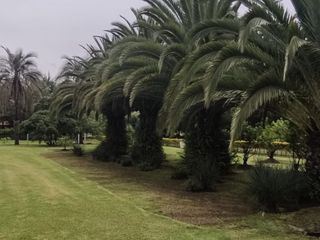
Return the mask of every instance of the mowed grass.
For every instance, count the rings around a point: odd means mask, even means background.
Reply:
[[[105,239],[131,239],[135,240],[152,239],[184,239],[230,239],[221,231],[211,229],[205,230],[177,222],[167,218],[146,211],[117,196],[117,194],[109,191],[73,172],[41,156],[47,152],[46,148],[33,146],[25,147],[0,146],[0,239]]]
[[[143,197],[150,194],[141,188],[141,197],[137,196],[132,189],[136,187],[134,181],[125,188],[119,189],[115,186],[121,186],[125,183],[118,183],[100,185],[95,181],[88,180],[82,173],[72,168],[66,168],[45,156],[57,150],[31,144],[17,147],[9,145],[0,145],[0,239],[106,239],[114,240],[121,239],[148,240],[156,239],[189,240],[250,239],[254,240],[271,239],[305,239],[304,237],[290,232],[283,220],[286,216],[265,215],[255,214],[239,220],[233,223],[216,226],[198,227],[179,222],[156,213],[158,209],[150,209],[151,204]],[[168,158],[174,158],[179,149],[164,148]]]

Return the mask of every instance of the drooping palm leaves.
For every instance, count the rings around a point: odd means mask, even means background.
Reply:
[[[319,183],[320,172],[316,170],[320,164],[320,152],[314,144],[319,144],[319,100],[319,90],[317,62],[319,56],[316,47],[319,40],[317,31],[315,26],[319,26],[319,14],[316,9],[319,5],[318,1],[292,0],[297,12],[296,18],[290,16],[279,2],[270,0],[263,0],[259,1],[249,1],[249,11],[243,16],[241,29],[238,43],[231,43],[220,51],[207,68],[206,100],[208,104],[216,91],[216,87],[226,73],[231,70],[243,69],[248,76],[254,76],[253,80],[246,92],[239,108],[235,114],[232,125],[232,143],[241,131],[241,126],[254,112],[263,107],[269,106],[283,117],[288,119],[310,136],[310,155],[307,159],[307,170],[315,181]]]
[[[190,142],[186,144],[201,149],[201,142],[210,143],[203,151],[204,166],[215,166],[224,161],[216,160],[220,150],[222,160],[227,146],[218,146],[220,142],[226,142],[225,127],[225,118],[241,99],[241,105],[234,115],[232,127],[232,142],[241,130],[241,126],[249,116],[259,109],[267,106],[289,120],[310,135],[311,142],[317,142],[320,127],[319,108],[320,104],[317,67],[319,55],[319,15],[316,10],[319,4],[316,0],[292,0],[298,16],[292,17],[277,0],[242,1],[230,0],[145,0],[147,6],[134,13],[136,18],[134,22],[114,23],[114,28],[108,31],[109,38],[97,42],[97,47],[87,46],[88,58],[85,62],[85,71],[81,74],[80,81],[71,86],[72,82],[66,82],[66,88],[60,100],[66,103],[59,106],[71,106],[82,114],[95,109],[104,112],[110,123],[111,137],[117,127],[112,124],[121,123],[118,127],[124,129],[124,117],[131,111],[140,111],[140,125],[137,131],[135,146],[139,164],[145,164],[146,169],[157,168],[161,162],[152,159],[162,159],[160,154],[153,158],[150,149],[156,145],[156,152],[160,153],[160,137],[156,130],[156,124],[172,133],[180,127],[187,132]],[[308,169],[316,169],[320,153],[314,147],[309,162],[314,162]],[[241,4],[247,7],[247,11],[242,17],[238,16],[238,10]],[[68,96],[68,87],[77,91]],[[115,142],[111,148],[119,146],[121,142]],[[69,76],[72,77],[78,71],[74,70]],[[204,182],[202,187],[206,188],[208,184]],[[216,149],[214,154],[210,149]],[[190,175],[196,177],[195,172]],[[195,144],[196,139],[200,140]]]

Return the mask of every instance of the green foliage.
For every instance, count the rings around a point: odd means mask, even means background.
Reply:
[[[300,172],[293,169],[283,169],[270,167],[262,165],[258,165],[250,172],[248,186],[248,192],[250,196],[254,197],[257,201],[261,209],[267,211],[274,212],[278,212],[282,208],[290,209],[291,208],[296,208],[309,199],[311,189],[309,180],[307,176],[304,172]]]
[[[236,141],[235,144],[238,147],[242,148],[243,152],[243,166],[245,166],[246,167],[251,153],[253,149],[257,144],[257,141],[260,135],[262,130],[261,127],[257,126],[252,126],[247,123],[246,123],[243,128],[241,137],[241,141]]]
[[[205,189],[214,178],[210,177],[210,172],[218,176],[217,172],[224,172],[229,166],[230,156],[226,149],[228,138],[223,136],[230,128],[219,124],[219,115],[209,119],[205,116],[206,123],[200,127],[202,120],[190,121],[189,117],[216,104],[215,108],[227,112],[236,107],[231,130],[231,144],[240,137],[241,128],[245,121],[258,110],[277,112],[282,117],[289,120],[310,136],[314,130],[320,130],[319,108],[320,110],[318,61],[319,57],[319,15],[317,10],[320,5],[316,0],[304,1],[292,0],[297,14],[292,17],[278,1],[244,1],[222,0],[156,1],[146,0],[147,6],[140,11],[133,11],[136,18],[133,22],[127,21],[115,23],[105,36],[95,38],[96,46],[88,45],[85,49],[90,57],[84,59],[80,57],[67,58],[67,62],[61,74],[64,81],[54,99],[53,112],[59,113],[67,109],[81,116],[93,111],[105,113],[103,108],[106,102],[109,110],[106,139],[97,150],[99,157],[115,161],[117,157],[126,154],[129,144],[134,161],[144,169],[152,169],[160,167],[162,160],[161,141],[156,132],[156,124],[160,124],[160,129],[172,133],[181,126],[191,124],[201,129],[198,136],[191,131],[187,144],[186,161],[192,167],[188,167],[195,185]],[[267,150],[270,160],[274,162],[274,154],[278,149],[283,147],[288,128],[286,121],[280,120],[267,125],[258,139]],[[310,154],[307,154],[307,169],[320,183],[320,151],[312,141],[307,141]],[[125,126],[124,116],[132,111],[147,112],[155,106],[153,113],[141,117],[142,122],[135,131],[130,127]],[[76,129],[76,133],[82,132],[85,127],[81,122],[77,124],[61,119],[62,124],[58,124],[58,131],[65,135],[74,136],[75,132],[67,132]],[[247,128],[243,134],[244,142],[244,164],[246,164],[252,148],[254,129]],[[238,13],[242,3],[249,9],[244,15]],[[120,117],[116,114],[119,110],[122,113]],[[197,169],[203,173],[196,173]]]
[[[9,140],[10,142],[11,138],[7,137],[2,137],[4,138],[0,138],[0,140],[2,143],[3,144],[7,144]]]
[[[74,142],[69,136],[64,136],[58,139],[58,145],[63,147],[63,150],[66,151],[67,151],[67,148],[72,146]]]
[[[67,137],[72,138],[76,136],[77,130],[77,120],[71,115],[66,115],[64,116],[59,116],[57,120],[57,129],[60,135],[65,136],[69,136]]]
[[[18,50],[15,52],[11,52],[8,48],[2,47],[6,55],[0,57],[0,104],[1,112],[7,114],[11,111],[13,113],[14,125],[14,135],[15,145],[19,145],[20,135],[20,130],[19,125],[25,114],[31,114],[33,109],[33,105],[41,96],[41,89],[43,85],[40,72],[37,69],[36,63],[34,62],[35,54],[31,53],[24,54],[22,50]]]
[[[306,159],[308,150],[307,147],[307,138],[306,134],[291,123],[289,126],[289,132],[286,140],[289,144],[289,150],[290,150],[292,154],[292,158],[293,158],[295,162],[294,163],[296,169],[299,169],[301,161],[304,159]]]
[[[281,120],[274,121],[270,124],[267,124],[261,132],[260,136],[258,137],[258,141],[267,149],[267,153],[270,161],[274,161],[274,155],[276,151],[284,147],[286,145],[280,144],[277,143],[285,142],[288,137],[289,131],[289,122],[284,120],[279,119]]]
[[[260,141],[262,141],[264,143],[270,143],[278,141],[285,141],[287,138],[289,131],[289,122],[284,120],[280,120],[274,121],[270,124],[267,124],[262,131]]]
[[[75,132],[78,133],[90,133],[94,136],[98,136],[102,134],[103,134],[104,130],[105,130],[106,126],[105,127],[106,122],[103,118],[102,116],[95,118],[92,114],[88,116],[84,116],[76,121],[76,125]]]
[[[58,137],[58,132],[56,128],[56,124],[52,119],[51,121],[49,111],[45,110],[42,111],[40,111],[33,113],[33,114],[30,118],[21,123],[20,127],[22,132],[26,133],[24,134],[29,134],[30,138],[30,140],[36,140],[40,142],[45,141],[49,146],[55,145]]]

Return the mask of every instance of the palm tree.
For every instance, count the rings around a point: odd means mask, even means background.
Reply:
[[[118,91],[117,88],[109,90],[110,95],[103,91],[102,83],[104,82],[100,73],[105,68],[109,58],[110,49],[114,41],[118,39],[115,32],[112,41],[107,35],[103,37],[94,37],[96,45],[88,45],[83,47],[88,55],[85,59],[80,57],[66,58],[67,62],[59,77],[65,80],[58,88],[55,94],[53,102],[51,106],[51,112],[57,114],[64,110],[73,111],[80,119],[85,115],[93,112],[101,114],[105,116],[107,120],[106,138],[97,149],[94,154],[97,159],[104,160],[115,160],[121,155],[127,154],[127,141],[125,120],[126,110],[123,93]],[[119,30],[116,34],[120,34]]]
[[[320,2],[316,0],[292,0],[297,14],[292,17],[279,2],[272,0],[261,0],[259,1],[248,1],[249,11],[243,16],[241,29],[238,43],[234,42],[227,45],[211,62],[207,69],[206,88],[206,102],[209,103],[216,90],[216,86],[230,69],[234,71],[243,71],[247,76],[251,76],[252,82],[243,97],[241,105],[234,115],[232,126],[232,142],[239,136],[242,126],[249,117],[261,108],[267,108],[276,111],[278,115],[288,119],[304,132],[308,137],[309,153],[306,160],[306,168],[319,194],[320,176],[320,120],[318,112],[320,108],[319,97],[320,92],[318,63],[319,55],[319,31],[320,15],[317,10],[320,6]]]
[[[171,81],[175,75],[182,67],[189,49],[190,51],[198,45],[196,41],[189,37],[189,31],[192,26],[200,23],[202,20],[224,16],[221,12],[230,12],[230,8],[226,7],[232,5],[233,0],[227,4],[227,1],[220,1],[216,5],[209,1],[197,1],[189,0],[187,1],[146,1],[150,5],[141,9],[137,18],[137,24],[133,24],[136,28],[131,28],[125,32],[135,31],[135,33],[116,44],[109,59],[110,63],[106,69],[103,79],[111,79],[105,82],[105,86],[111,83],[122,85],[125,96],[129,98],[130,107],[134,110],[139,110],[141,123],[138,127],[136,144],[133,149],[138,149],[133,152],[138,152],[136,159],[138,159],[149,168],[158,167],[161,162],[161,147],[160,136],[156,131],[157,115],[165,100],[167,107],[170,97],[164,100],[164,96]],[[209,8],[214,12],[214,8],[221,9],[221,11],[215,11],[216,14],[210,14]],[[165,110],[162,110],[162,116],[164,116]],[[180,88],[173,96],[179,93]]]
[[[121,23],[116,23],[114,28],[109,31],[116,39],[111,49],[108,57],[98,68],[98,74],[97,78],[101,79],[101,83],[97,90],[96,104],[101,105],[109,102],[113,102],[113,107],[118,102],[122,101],[122,105],[127,105],[127,111],[140,111],[140,124],[136,131],[135,140],[131,150],[133,159],[143,170],[151,170],[160,166],[163,158],[161,140],[156,130],[157,113],[160,109],[159,102],[161,102],[163,92],[157,88],[162,89],[167,80],[162,73],[159,73],[158,66],[159,57],[163,48],[160,43],[155,41],[150,31],[139,27],[126,21],[125,25]],[[135,13],[137,20],[142,21],[137,11]],[[121,36],[121,38],[116,37]]]
[[[240,25],[236,17],[238,9],[240,5],[238,1],[181,1],[184,11],[180,16],[185,16],[182,21],[175,24],[165,21],[163,33],[171,42],[161,56],[160,66],[167,61],[175,62],[169,86],[166,92],[160,115],[162,128],[166,128],[169,133],[174,133],[178,127],[183,129],[186,134],[185,160],[189,173],[189,189],[195,191],[210,190],[213,182],[218,175],[225,173],[230,164],[230,157],[228,153],[228,138],[226,132],[228,120],[228,112],[235,103],[232,99],[239,99],[239,91],[232,91],[238,88],[233,78],[229,77],[224,83],[219,85],[219,91],[205,109],[205,84],[203,80],[209,60],[215,56],[219,50],[226,46],[229,41],[234,41],[237,37]],[[171,26],[176,26],[174,32]]]
[[[10,94],[7,95],[7,101],[12,101],[14,108],[14,121],[15,143],[17,145],[19,145],[19,124],[21,120],[22,114],[29,110],[32,106],[35,99],[36,94],[34,93],[39,93],[41,88],[39,84],[40,84],[41,73],[36,69],[36,65],[33,60],[36,56],[32,53],[24,54],[20,49],[16,53],[12,53],[8,48],[2,48],[5,50],[6,56],[0,58],[0,70],[1,88],[4,88],[8,90]]]

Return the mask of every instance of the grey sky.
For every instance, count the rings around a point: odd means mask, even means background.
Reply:
[[[131,18],[130,7],[138,8],[146,4],[141,0],[0,0],[2,4],[0,12],[0,44],[14,50],[21,48],[26,52],[36,52],[39,57],[37,61],[40,70],[45,73],[50,71],[51,75],[55,75],[59,70],[62,64],[62,56],[66,55],[70,56],[83,54],[79,44],[84,44],[92,41],[92,36],[102,34],[104,30],[109,28],[111,23],[120,19],[120,15]],[[289,2],[289,0],[284,0],[284,2]]]

